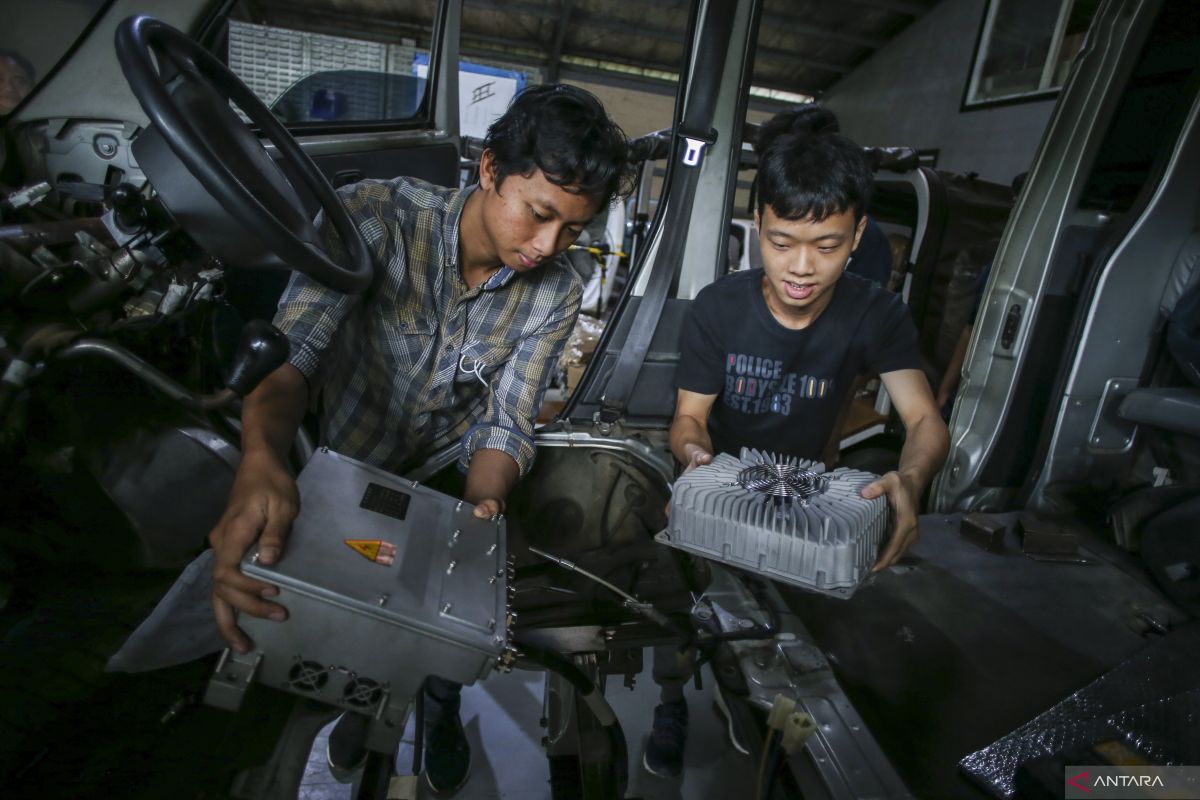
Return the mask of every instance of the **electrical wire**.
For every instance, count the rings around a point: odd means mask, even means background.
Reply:
[[[635,596],[568,560],[551,554],[530,545],[529,551],[534,554],[550,561],[563,568],[581,575],[608,589],[622,598],[624,607],[638,613],[667,630],[683,636],[686,645],[693,645],[695,637],[692,631],[674,623],[663,613],[649,603],[642,602]]]
[[[769,800],[776,781],[781,771],[781,767],[786,763],[786,755],[779,743],[781,737],[776,737],[776,744],[765,767],[764,784],[762,791],[762,800]]]
[[[757,773],[756,788],[755,796],[758,800],[762,800],[763,780],[765,770],[768,759],[768,755],[775,744],[775,739],[776,731],[773,727],[768,729],[767,737],[764,742],[763,749]]]

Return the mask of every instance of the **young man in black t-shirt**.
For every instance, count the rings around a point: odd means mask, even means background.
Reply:
[[[873,568],[876,572],[896,562],[917,539],[917,513],[920,495],[948,453],[948,433],[919,362],[916,330],[900,297],[844,270],[865,228],[865,207],[872,183],[871,170],[861,149],[838,133],[777,135],[760,153],[757,224],[764,268],[734,273],[703,289],[693,302],[684,330],[676,376],[677,406],[670,432],[671,449],[686,471],[710,462],[717,451],[736,453],[744,446],[817,461],[830,438],[855,376],[879,374],[907,431],[898,468],[863,489],[866,499],[886,495],[894,513],[896,527]],[[655,774],[670,774],[681,763],[687,712],[681,698],[668,697],[665,687],[643,763]]]

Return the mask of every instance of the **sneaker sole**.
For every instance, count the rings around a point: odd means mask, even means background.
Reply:
[[[366,760],[366,756],[351,767],[342,767],[335,765],[331,757],[327,745],[326,752],[326,763],[330,773],[339,784],[349,784],[353,783],[355,776],[362,768]]]
[[[473,756],[469,756],[468,766],[464,776],[457,786],[447,789],[440,789],[433,784],[427,771],[422,771],[427,786],[434,794],[440,797],[450,796],[459,791],[468,782],[471,772],[471,768],[473,761]]]
[[[351,766],[342,766],[336,765],[331,755],[329,739],[327,737],[325,752],[325,759],[329,771],[336,781],[342,784],[348,784],[353,782],[355,775],[363,766],[367,760],[368,754],[365,749],[361,758]],[[335,729],[342,719],[340,715],[334,722]],[[331,731],[330,738],[333,736]]]
[[[714,704],[717,709],[726,722],[727,734],[730,742],[735,750],[744,755],[749,755],[749,749],[739,741],[735,732],[732,715],[726,704],[721,690],[719,686],[714,686]]]
[[[667,772],[657,771],[650,766],[648,762],[646,753],[644,751],[642,762],[643,768],[650,774],[656,777],[666,779],[678,779],[682,773],[671,774]]]

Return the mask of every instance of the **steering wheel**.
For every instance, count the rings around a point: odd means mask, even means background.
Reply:
[[[361,292],[371,282],[373,267],[368,247],[331,185],[291,135],[258,98],[228,68],[177,29],[146,15],[124,19],[116,33],[117,56],[127,81],[154,126],[141,136],[157,134],[167,146],[154,154],[156,162],[173,155],[220,207],[221,232],[209,231],[209,241],[227,240],[238,226],[265,258],[250,258],[250,266],[298,271],[338,291],[349,294]],[[319,233],[295,188],[252,130],[229,106],[232,99],[277,149],[294,175],[298,175],[333,227],[347,252],[349,267],[342,266],[326,253]],[[168,208],[175,212],[168,193],[187,197],[187,191],[155,184]],[[185,214],[177,214],[188,233],[194,233]],[[203,236],[194,237],[209,250]]]

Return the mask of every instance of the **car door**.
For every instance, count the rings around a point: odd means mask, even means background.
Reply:
[[[1044,509],[1061,508],[1054,496],[1073,487],[1111,488],[1126,480],[1139,454],[1132,425],[1118,416],[1122,397],[1149,380],[1156,349],[1159,307],[1175,255],[1195,225],[1195,192],[1187,171],[1195,158],[1197,46],[1195,18],[1188,9],[1169,3],[1141,3],[1130,9],[1114,2],[1101,8],[1084,51],[1062,93],[995,259],[965,364],[963,382],[951,422],[951,453],[931,492],[932,509],[1000,510],[1015,504]]]

